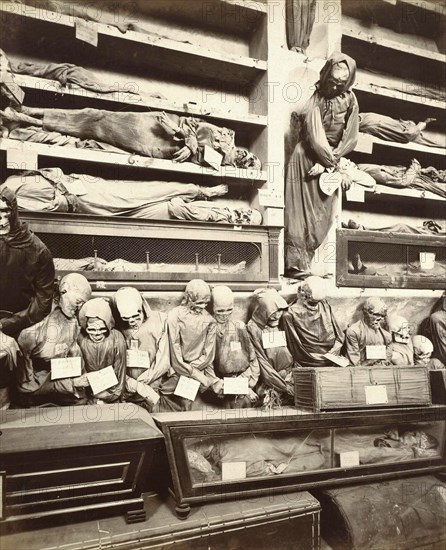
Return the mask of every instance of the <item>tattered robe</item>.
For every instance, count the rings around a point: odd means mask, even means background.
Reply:
[[[364,366],[376,364],[379,360],[367,359],[366,354],[366,346],[387,345],[391,343],[391,336],[389,332],[380,327],[376,329],[371,327],[363,320],[359,320],[346,330],[346,351],[347,357],[352,365],[359,365]]]
[[[276,332],[281,329],[278,327],[269,327],[267,324],[269,317],[278,311],[286,309],[287,305],[286,301],[275,291],[270,291],[266,290],[262,295],[258,297],[258,302],[247,325],[247,329],[256,353],[260,369],[261,380],[266,387],[270,387],[277,390],[286,403],[286,401],[292,402],[294,394],[294,389],[292,381],[292,370],[294,363],[293,358],[288,348],[283,346],[263,349],[262,335],[271,332]]]
[[[432,338],[434,348],[433,357],[438,359],[444,364],[446,364],[446,309],[440,309],[432,314],[430,318],[430,327]]]
[[[300,139],[291,156],[287,169],[285,192],[285,269],[308,270],[315,251],[325,239],[334,219],[337,194],[327,196],[319,188],[318,177],[308,178],[307,174],[314,164],[318,163],[327,168],[336,166],[340,158],[348,154],[355,148],[358,136],[358,105],[355,95],[349,89],[354,83],[356,71],[356,64],[349,56],[341,54],[333,54],[322,69],[317,89],[306,104],[302,117],[303,121]],[[327,99],[321,95],[320,89],[331,74],[332,65],[345,61],[350,71],[350,76],[343,92],[331,99]]]
[[[401,366],[410,365],[414,365],[414,354],[412,341],[409,339],[408,343],[391,342],[387,347],[386,351],[388,360],[393,364]]]
[[[328,351],[338,356],[344,340],[344,336],[333,314],[331,307],[326,300],[319,301],[315,312],[310,311],[301,300],[297,300],[283,315],[283,324],[287,339],[288,347],[295,361],[302,367],[315,367],[334,366],[329,360],[323,357]]]

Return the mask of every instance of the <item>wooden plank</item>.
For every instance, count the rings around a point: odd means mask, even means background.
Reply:
[[[366,199],[373,200],[379,198],[380,195],[383,195],[385,200],[385,196],[396,196],[400,198],[412,199],[417,201],[421,200],[446,201],[446,199],[429,191],[424,191],[416,189],[404,188],[393,188],[383,185],[377,184],[375,193],[366,193]]]
[[[368,135],[370,134],[365,134],[369,140],[370,138],[374,145],[377,145],[388,148],[393,148],[404,149],[410,151],[426,153],[433,155],[439,155],[444,158],[446,155],[446,149],[441,147],[431,147],[412,142],[408,143],[399,143],[391,141],[386,141],[380,138],[373,136]],[[355,151],[365,153],[363,152],[367,152],[361,147],[356,146]],[[370,151],[369,155],[370,154],[374,151]],[[363,142],[359,142],[360,144]],[[360,135],[361,138],[361,132]]]

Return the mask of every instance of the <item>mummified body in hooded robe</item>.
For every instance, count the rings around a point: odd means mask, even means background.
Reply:
[[[252,316],[247,325],[247,329],[256,352],[260,368],[262,384],[267,388],[272,388],[278,392],[281,397],[282,404],[292,400],[294,393],[292,378],[293,358],[287,346],[282,345],[269,347],[264,344],[263,338],[273,341],[273,334],[280,331],[279,326],[283,312],[287,309],[288,305],[275,289],[261,289],[256,291],[257,301]]]
[[[79,312],[79,321],[82,328],[78,341],[85,364],[86,373],[94,372],[109,366],[113,367],[118,383],[111,387],[95,395],[94,397],[108,403],[119,401],[123,393],[125,382],[126,356],[126,344],[123,335],[114,328],[114,319],[108,302],[101,298],[94,298],[86,303]]]
[[[308,270],[315,251],[321,244],[325,238],[333,221],[337,194],[327,196],[320,190],[317,177],[309,176],[309,172],[316,163],[326,168],[337,167],[339,160],[355,148],[358,136],[359,121],[357,100],[350,88],[354,84],[356,72],[356,63],[351,57],[335,51],[329,58],[320,72],[320,78],[316,86],[316,90],[308,101],[300,118],[302,122],[301,127],[300,138],[291,156],[287,170],[285,196],[285,269]]]
[[[49,402],[61,404],[86,404],[86,397],[84,389],[86,385],[82,377],[51,380],[51,360],[66,357],[81,357],[81,351],[77,343],[80,327],[77,316],[79,309],[91,296],[91,287],[86,278],[81,274],[71,273],[62,278],[55,300],[56,306],[51,313],[38,323],[22,331],[18,339],[19,344],[22,354],[19,358],[16,374],[20,402],[26,405],[38,404],[44,402]]]
[[[170,356],[167,326],[167,315],[162,312],[152,310],[147,301],[136,288],[126,287],[118,290],[115,294],[112,302],[118,328],[124,336],[128,351],[124,400],[137,403],[152,412],[172,409],[163,402],[167,399],[163,394],[163,385],[174,372],[170,365]],[[130,355],[139,353],[140,360],[135,362]]]

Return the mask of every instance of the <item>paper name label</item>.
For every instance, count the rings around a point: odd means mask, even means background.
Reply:
[[[387,388],[385,385],[372,385],[368,386],[365,386],[365,393],[366,403],[371,405],[378,404],[384,404],[388,403]]]
[[[366,348],[366,358],[369,359],[377,359],[375,360],[382,359],[386,359],[386,346],[384,345],[367,345]]]
[[[223,393],[226,395],[246,395],[249,393],[248,378],[246,377],[238,377],[234,378],[228,377],[224,377]]]
[[[231,341],[230,344],[230,350],[233,351],[238,351],[242,349],[241,346],[241,342],[239,341]]]
[[[59,358],[51,359],[51,380],[55,380],[65,378],[80,377],[82,368],[81,361],[81,357],[70,357],[68,358]]]
[[[239,461],[237,462],[222,462],[222,481],[226,481],[244,479],[246,478],[246,461]]]
[[[327,195],[330,196],[341,186],[342,182],[342,176],[339,172],[335,171],[326,171],[321,174],[319,178],[319,186],[322,192]]]
[[[200,386],[200,382],[192,378],[181,375],[174,392],[174,394],[187,399],[194,401],[198,392]]]
[[[266,221],[267,225],[276,226],[283,226],[284,224],[284,213],[283,209],[275,208],[268,208],[266,211]]]
[[[262,334],[262,344],[264,349],[274,348],[279,347],[286,347],[287,343],[286,340],[286,336],[284,331],[274,331],[270,332],[266,332]]]
[[[150,362],[148,352],[136,349],[128,349],[127,352],[127,367],[145,368],[146,369],[150,368]]]
[[[94,395],[98,394],[118,384],[118,380],[112,366],[109,366],[104,368],[97,371],[91,372],[86,375]]]
[[[97,47],[98,43],[98,34],[96,25],[94,23],[85,21],[78,18],[75,23],[75,35],[76,39],[80,40],[89,44],[93,46]]]
[[[63,181],[63,184],[67,191],[69,193],[77,196],[86,195],[88,192],[83,182],[77,179],[67,179],[67,181]]]
[[[19,148],[17,149],[8,149],[7,154],[7,168],[11,169],[34,170],[38,170],[38,156],[36,152],[29,150],[25,148]]]
[[[340,460],[340,467],[344,468],[358,466],[360,465],[359,456],[359,452],[357,451],[349,451],[347,452],[342,452],[339,454]]]
[[[349,364],[349,360],[346,358],[342,356],[338,356],[334,354],[328,352],[323,356],[335,364],[341,367],[347,367]]]
[[[206,163],[210,166],[216,170],[220,169],[222,163],[223,157],[219,152],[213,149],[206,144],[204,147],[204,153],[203,158]]]
[[[282,192],[265,189],[259,189],[258,193],[259,203],[262,206],[269,207],[284,208],[284,196]]]
[[[354,184],[346,191],[346,197],[347,201],[356,202],[365,202],[365,192],[364,188],[358,185]]]

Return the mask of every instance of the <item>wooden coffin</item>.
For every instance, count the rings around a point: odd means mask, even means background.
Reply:
[[[432,395],[432,399],[433,403],[440,404],[446,404],[446,369],[442,369],[440,370],[432,370],[429,372],[430,376],[431,389]]]
[[[373,407],[383,407],[425,405],[430,405],[432,401],[427,367],[421,366],[371,366],[365,367],[358,366],[345,368],[333,367],[307,368],[298,368],[294,370],[295,399],[296,407],[317,412],[322,410]]]

